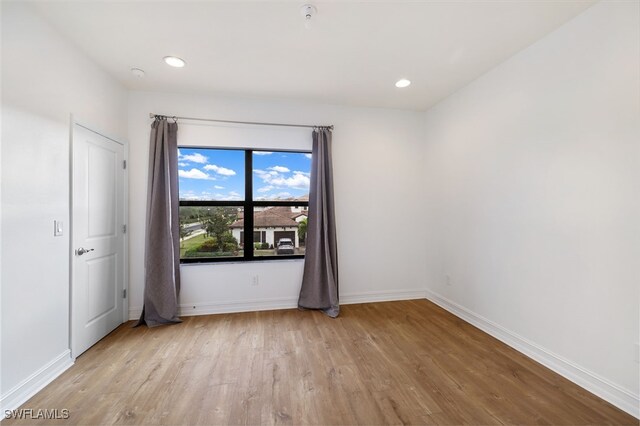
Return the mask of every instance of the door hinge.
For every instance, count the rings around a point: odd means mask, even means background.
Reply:
[[[122,232],[125,233],[127,232],[127,226],[126,224],[122,226]]]
[[[125,289],[123,289],[123,298],[125,298],[126,300],[127,294],[127,290]]]
[[[123,160],[123,169],[126,169],[127,167],[127,161],[125,160]]]

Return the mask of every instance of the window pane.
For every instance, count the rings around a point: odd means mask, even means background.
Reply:
[[[259,235],[260,241],[254,242],[254,256],[304,255],[305,250],[306,227],[308,210],[306,206],[291,207],[277,206],[271,207],[254,207],[254,237]]]
[[[191,201],[202,200],[225,200],[240,201],[244,200],[245,189],[244,158],[245,154],[243,150],[214,149],[200,148],[188,148],[180,147],[178,153],[179,199]]]
[[[243,207],[222,207],[218,206],[204,207],[181,206],[179,210],[180,222],[180,252],[181,258],[241,257],[243,256],[240,233],[242,229]]]
[[[307,201],[309,192],[311,161],[311,153],[253,151],[253,200],[288,200],[297,199]]]

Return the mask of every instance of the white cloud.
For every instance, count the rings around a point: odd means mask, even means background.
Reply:
[[[281,189],[293,189],[308,190],[310,185],[310,178],[303,172],[294,172],[293,176],[289,177],[285,177],[274,171],[268,171],[257,169],[253,172],[268,186],[272,186]]]
[[[210,180],[215,180],[215,178],[205,173],[200,170],[194,168],[188,171],[186,170],[180,170],[178,171],[179,177],[191,179]]]
[[[269,185],[267,186],[262,187],[258,189],[257,188],[257,192],[261,193],[266,192],[268,192],[275,188],[274,186]]]
[[[236,191],[231,191],[226,195],[220,193],[216,193],[214,200],[231,201],[238,201],[242,200],[242,198],[239,193],[235,192]]]
[[[306,158],[310,159],[312,158],[312,154],[307,154],[309,153],[305,154],[304,154]]]
[[[256,155],[269,155],[273,154],[273,152],[263,151],[254,151],[253,153]]]
[[[188,191],[180,192],[179,197],[180,200],[195,201],[212,200],[212,195],[214,195],[209,192],[204,191],[197,195],[194,191],[190,190]]]
[[[196,195],[195,194],[193,191],[180,191],[179,195],[179,199],[182,200],[193,200]]]
[[[236,171],[215,165],[207,165],[203,168],[206,170],[210,170],[213,171],[218,174],[225,176],[231,176],[236,175]]]
[[[299,174],[310,177],[310,172],[296,171],[292,172],[295,174]]]
[[[263,179],[267,179],[270,176],[278,176],[279,174],[277,171],[273,170],[267,171],[259,169],[254,169],[253,172]]]
[[[229,194],[217,193],[214,194],[202,192],[202,196],[198,195],[194,195],[187,193],[181,193],[180,199],[185,200],[190,200],[197,201],[201,200],[206,201],[212,200],[225,201],[241,201],[242,199],[240,195],[232,191]]]
[[[205,164],[208,162],[208,158],[203,155],[199,153],[193,153],[195,154],[181,155],[179,153],[179,159],[183,161],[194,162],[194,163]]]
[[[290,172],[290,169],[286,168],[288,167],[280,166],[274,166],[269,168],[269,170],[275,171],[281,173],[286,173]]]
[[[257,197],[256,200],[271,200],[284,199],[291,198],[292,196],[293,195],[287,192],[281,192],[277,194],[269,194],[271,195]]]
[[[217,190],[224,189],[224,187],[219,185],[215,185],[214,188],[215,189],[219,189]]]
[[[179,162],[178,165],[180,167],[184,167],[188,166],[188,164],[184,162]]]
[[[310,178],[302,174],[294,174],[294,176],[288,178],[280,177],[275,178],[270,180],[269,183],[274,186],[281,187],[297,189],[308,189],[310,185]]]

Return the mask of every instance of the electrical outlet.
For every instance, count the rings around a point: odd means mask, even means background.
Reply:
[[[254,286],[258,286],[259,284],[259,276],[257,275],[253,275],[251,279],[251,285]]]
[[[446,274],[445,277],[445,283],[447,286],[451,286],[452,285],[451,282],[451,278],[449,274]]]

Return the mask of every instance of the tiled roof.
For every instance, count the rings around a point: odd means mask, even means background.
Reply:
[[[260,211],[254,213],[254,227],[298,227],[298,223],[291,217],[295,217],[300,213],[294,213],[290,211],[290,207],[273,207]],[[240,228],[244,227],[244,219],[239,219],[230,225],[231,228]]]
[[[275,207],[271,207],[267,210],[264,211],[271,211],[278,214],[282,216],[285,216],[290,218],[293,219],[301,215],[309,216],[308,215],[308,210],[304,210],[301,212],[295,212],[291,211],[291,207],[285,206],[279,206]]]
[[[268,212],[293,219],[297,218],[300,216],[308,216],[308,210],[305,209],[300,212],[292,212],[291,207],[285,206],[278,206],[276,207],[270,207],[264,210],[256,212],[254,217],[254,221],[256,221],[258,216],[259,215],[265,212]],[[244,219],[244,212],[240,210],[237,214],[237,221],[232,224],[231,227],[241,227],[237,225],[238,222],[243,223],[241,219]],[[266,226],[272,226],[271,224]],[[281,224],[276,226],[282,226]]]

